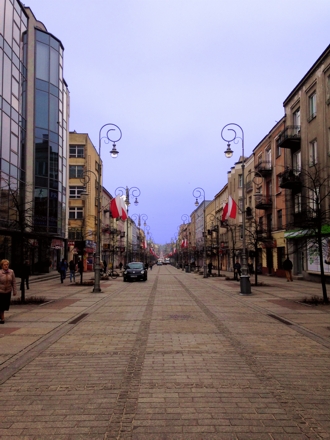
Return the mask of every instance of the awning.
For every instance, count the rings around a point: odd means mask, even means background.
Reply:
[[[284,233],[284,237],[290,239],[294,239],[306,237],[315,236],[315,229],[297,229],[295,230],[287,231]],[[324,235],[330,235],[330,225],[323,225],[321,229],[321,234]]]

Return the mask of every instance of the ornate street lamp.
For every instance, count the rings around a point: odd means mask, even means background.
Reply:
[[[146,221],[148,218],[149,217],[145,214],[134,214],[130,217],[135,221],[137,221],[139,230],[140,251],[139,256],[141,259],[141,240],[140,236],[141,226],[141,220],[143,221],[144,231],[146,226]],[[145,257],[145,245],[143,242],[143,247],[144,251],[143,252]],[[143,259],[145,260],[145,258]],[[145,263],[145,261],[143,262]]]
[[[218,273],[218,277],[220,277],[220,268],[219,243],[219,229],[220,219],[212,214],[213,213],[211,213],[206,216],[206,217],[211,219],[212,224],[211,235],[213,230],[217,235],[217,243],[216,247],[217,251],[217,259]],[[212,236],[211,239],[211,255],[213,255],[212,242]],[[214,224],[215,222],[215,226]]]
[[[197,207],[199,206],[199,202],[198,200],[203,194],[203,241],[204,245],[203,254],[203,277],[207,279],[207,274],[206,253],[206,227],[205,220],[206,222],[205,213],[205,190],[200,187],[198,187],[193,190],[193,197],[195,197],[196,198],[195,205]]]
[[[101,268],[100,264],[101,244],[101,221],[100,217],[101,213],[101,177],[102,173],[101,160],[101,148],[102,140],[106,143],[112,142],[112,148],[110,152],[112,158],[116,158],[119,153],[116,148],[116,144],[122,137],[122,133],[120,129],[117,125],[111,123],[107,123],[100,128],[99,133],[99,158],[100,162],[98,166],[98,176],[97,199],[97,237],[96,244],[95,267],[95,272],[94,285],[93,292],[101,292],[100,283],[101,276],[100,275]],[[102,131],[106,128],[105,132],[105,136],[102,136]]]
[[[127,185],[125,189],[125,187],[117,187],[115,191],[115,195],[125,196],[125,201],[124,201],[127,208],[127,216],[128,216],[129,211],[130,199],[130,195],[131,195],[135,198],[134,203],[135,206],[137,206],[139,202],[138,201],[138,197],[140,196],[141,192],[139,188],[135,187],[128,188]],[[128,225],[129,219],[127,218],[126,233],[126,263],[127,265],[129,261],[128,240]]]
[[[227,148],[224,155],[228,158],[232,158],[233,152],[230,147],[232,142],[237,143],[240,138],[242,146],[241,168],[242,170],[242,235],[242,273],[240,279],[240,291],[241,295],[246,295],[251,294],[251,289],[250,278],[248,272],[246,253],[246,239],[245,226],[246,222],[245,201],[245,179],[244,172],[245,168],[244,145],[244,131],[238,124],[234,123],[229,123],[222,128],[221,135],[222,139],[227,143]],[[241,137],[236,134],[237,127],[240,129],[242,134]],[[224,131],[231,132],[224,137]],[[233,127],[235,128],[228,128]]]

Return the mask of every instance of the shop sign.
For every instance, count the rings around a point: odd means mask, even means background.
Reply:
[[[63,241],[59,239],[53,239],[51,243],[51,248],[60,249],[64,247]]]

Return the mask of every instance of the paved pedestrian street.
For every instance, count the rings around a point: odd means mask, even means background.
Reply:
[[[49,301],[41,305],[12,306],[6,316],[6,323],[0,327],[0,391],[1,409],[0,439],[131,439],[135,440],[182,439],[192,440],[211,439],[330,439],[330,306],[311,306],[299,302],[307,296],[321,295],[320,284],[297,281],[287,284],[284,279],[261,276],[264,286],[252,287],[252,295],[246,296],[239,295],[239,283],[222,277],[204,278],[198,274],[186,273],[171,266],[156,267],[148,273],[148,282],[123,283],[122,278],[101,282],[102,293],[92,293],[91,286],[71,285],[67,278],[62,285],[58,278],[32,282],[29,295],[44,296]]]

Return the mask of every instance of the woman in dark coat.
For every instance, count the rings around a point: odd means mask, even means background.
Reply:
[[[5,259],[1,261],[0,278],[0,324],[5,324],[4,312],[9,310],[11,297],[11,292],[15,297],[17,294],[17,289],[15,275],[13,270],[9,269],[9,261]]]

